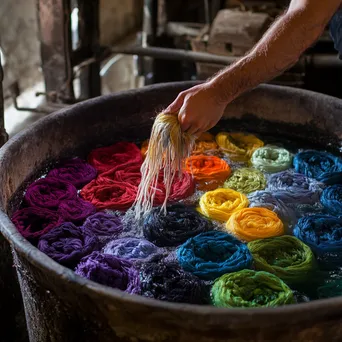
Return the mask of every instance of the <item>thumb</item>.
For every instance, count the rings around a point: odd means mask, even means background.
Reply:
[[[171,114],[178,114],[178,113],[183,105],[184,101],[185,95],[184,93],[180,93],[174,101],[166,108],[165,112]]]

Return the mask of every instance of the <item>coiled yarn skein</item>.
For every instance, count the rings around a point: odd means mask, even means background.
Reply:
[[[128,260],[117,258],[117,257],[99,252],[94,252],[83,258],[77,267],[75,273],[81,276],[98,283],[104,285],[122,290],[131,294],[140,294],[141,291],[139,275],[138,271],[134,268],[132,263]]]
[[[208,132],[205,132],[200,135],[200,137],[196,139],[194,148],[191,153],[193,155],[200,155],[204,154],[213,155],[218,155],[219,151],[217,143],[215,142],[215,138],[212,134]]]
[[[282,222],[274,212],[264,208],[259,208],[255,207],[253,208],[246,208],[236,212],[232,214],[230,218],[226,224],[226,229],[240,240],[249,242],[254,240],[276,236],[284,235],[284,227]]]
[[[277,146],[268,145],[255,150],[251,158],[251,162],[253,166],[261,171],[271,173],[279,172],[290,168],[292,164],[292,154],[285,149]]]
[[[188,240],[177,249],[177,256],[179,263],[183,269],[205,280],[214,280],[224,274],[241,270],[250,267],[252,262],[252,258],[247,246],[227,233],[216,231],[209,231],[211,232],[202,233]]]
[[[199,211],[204,215],[212,219],[223,222],[227,221],[233,213],[248,206],[249,202],[246,196],[243,194],[234,190],[230,189],[219,188],[215,190],[207,192],[200,198],[199,205]]]
[[[247,244],[253,258],[255,267],[256,270],[265,271],[276,275],[286,283],[290,285],[300,283],[307,281],[315,266],[315,259],[313,253],[310,248],[297,238],[292,236],[282,236],[265,239],[252,241]]]
[[[334,186],[327,187],[323,192],[321,198],[321,202],[325,209],[331,214],[337,216],[342,216],[342,185],[332,185]]]
[[[307,216],[300,219],[295,227],[293,232],[295,236],[311,248],[321,263],[329,267],[342,266],[342,219],[328,215],[310,215],[312,216]]]
[[[296,154],[293,161],[293,164],[296,171],[305,175],[310,178],[314,178],[326,184],[331,185],[336,184],[342,182],[342,162],[341,158],[335,156],[330,153],[324,152],[322,151],[308,150]]]
[[[95,214],[96,210],[95,206],[88,202],[83,200],[80,198],[75,198],[77,199],[66,200],[60,203],[58,211],[63,218],[65,222],[72,222],[76,224],[82,224],[87,217],[93,214]]]
[[[167,212],[166,215],[160,214],[160,208],[155,208],[145,217],[143,225],[143,231],[145,238],[160,247],[172,246],[176,246],[184,242],[189,238],[206,231],[213,229],[213,227],[210,221],[200,215],[195,209],[180,204],[177,204],[166,207]]]
[[[273,307],[295,303],[295,299],[291,290],[281,279],[270,273],[261,271],[257,272],[252,270],[242,270],[242,271],[226,274],[216,280],[211,290],[211,296],[213,305],[220,307],[234,308],[243,307]]]
[[[266,185],[266,180],[264,174],[258,170],[251,168],[242,168],[235,171],[231,177],[224,183],[224,188],[228,188],[247,194],[259,190],[265,189]]]
[[[242,133],[232,133],[222,132],[216,135],[216,141],[220,148],[224,153],[228,154],[231,160],[236,161],[248,161],[255,150],[265,145],[264,143],[254,135]]]
[[[224,160],[214,156],[199,155],[195,155],[190,157],[185,160],[185,169],[187,173],[192,174],[199,190],[203,190],[203,191],[216,189],[219,186],[223,184],[223,183],[231,173],[231,170],[229,166]]]
[[[144,263],[140,271],[142,288],[142,293],[144,296],[160,300],[179,303],[202,304],[206,304],[208,300],[206,293],[206,286],[199,278],[183,270],[176,263],[167,263],[163,261],[156,262]]]

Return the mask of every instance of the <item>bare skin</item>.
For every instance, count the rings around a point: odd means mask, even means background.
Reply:
[[[320,36],[334,14],[342,4],[342,0],[331,0],[327,1],[317,0],[292,0],[288,9],[270,28],[263,37],[249,53],[234,64],[224,69],[211,79],[204,83],[191,88],[180,93],[176,99],[166,110],[170,113],[177,113],[183,131],[197,135],[208,130],[217,124],[223,114],[225,107],[238,96],[262,83],[266,82],[281,74],[296,63],[304,51],[312,45]]]

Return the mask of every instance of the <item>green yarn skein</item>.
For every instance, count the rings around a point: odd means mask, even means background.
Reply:
[[[281,279],[270,273],[261,271],[243,270],[242,271],[226,274],[222,276],[215,281],[211,290],[211,297],[213,305],[220,307],[232,308],[243,307],[273,307],[295,303],[295,299],[292,291]]]
[[[256,169],[250,168],[242,168],[235,171],[231,177],[224,183],[224,188],[230,188],[239,192],[246,194],[250,193],[254,191],[261,190],[265,189],[266,185],[266,180],[264,174],[260,171]]]
[[[286,170],[290,168],[292,164],[293,157],[291,153],[285,149],[277,146],[268,145],[255,150],[251,158],[251,162],[254,167],[264,172],[274,173]]]
[[[290,285],[298,284],[307,281],[309,276],[315,267],[315,260],[314,255],[310,248],[297,238],[292,236],[280,236],[266,239],[254,240],[247,245],[253,257],[255,268],[257,270],[269,272],[274,274],[286,283]]]

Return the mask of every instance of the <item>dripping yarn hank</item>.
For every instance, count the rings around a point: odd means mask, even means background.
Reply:
[[[321,197],[321,202],[325,209],[332,215],[340,217],[342,216],[342,185],[336,185],[330,186],[325,189],[324,190]]]
[[[76,268],[75,273],[83,277],[98,283],[124,291],[133,294],[140,294],[140,283],[139,274],[131,262],[125,259],[121,259],[114,256],[95,251],[83,258]]]
[[[166,247],[177,246],[185,241],[189,238],[206,231],[213,229],[212,223],[208,220],[200,215],[195,209],[181,204],[177,204],[173,205],[166,206],[166,215],[160,215],[160,208],[155,208],[144,218],[143,229],[144,237],[159,247]]]
[[[209,231],[211,232],[202,233],[194,237],[189,239],[177,249],[177,258],[182,268],[204,280],[214,280],[226,273],[229,273],[241,270],[250,267],[252,263],[252,257],[246,245],[227,233],[216,231]]]
[[[62,265],[63,265],[72,269],[77,266],[81,259],[86,256],[101,248],[97,236],[87,234],[70,222],[67,222],[62,224],[62,225],[51,230],[47,233],[41,236],[38,243],[38,249]]]
[[[139,186],[134,208],[137,219],[143,215],[145,215],[152,209],[157,188],[159,175],[160,171],[163,170],[163,178],[165,189],[165,199],[161,208],[165,212],[166,208],[166,204],[170,194],[171,188],[175,176],[178,172],[180,178],[183,165],[183,160],[190,155],[194,142],[194,137],[182,131],[176,115],[162,113],[157,116],[153,125],[146,157],[141,168],[142,180]]]
[[[315,266],[315,259],[313,253],[310,248],[297,238],[292,236],[281,236],[266,239],[256,240],[248,243],[248,248],[252,255],[254,261],[255,269],[268,272],[276,275],[286,283],[289,285],[301,283],[308,281],[308,277],[311,276]]]
[[[289,287],[280,279],[276,276],[270,273],[262,271],[242,270],[237,272],[226,274],[216,280],[211,290],[211,296],[213,305],[220,307],[234,308],[243,307],[274,307],[282,305],[291,304],[295,303],[293,293]]]

